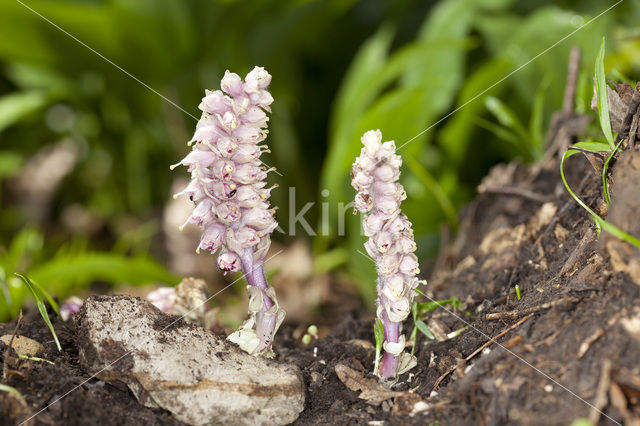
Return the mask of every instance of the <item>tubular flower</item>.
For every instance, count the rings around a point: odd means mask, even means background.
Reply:
[[[250,318],[228,338],[250,353],[270,355],[274,335],[286,314],[279,307],[273,290],[266,282],[263,265],[270,242],[270,233],[278,226],[268,200],[272,188],[266,188],[267,171],[260,159],[261,154],[267,151],[266,145],[260,144],[266,139],[268,116],[273,98],[266,89],[271,82],[271,75],[261,67],[256,67],[242,80],[237,74],[227,71],[221,81],[222,90],[206,91],[199,108],[203,112],[191,141],[192,151],[179,163],[173,166],[184,165],[191,174],[192,181],[184,190],[174,196],[187,195],[196,205],[183,227],[191,222],[204,230],[197,251],[204,249],[214,254],[220,250],[217,263],[223,273],[243,271],[248,284]]]
[[[377,315],[382,322],[385,336],[383,347],[385,352],[377,374],[384,379],[392,379],[415,365],[415,360],[409,354],[404,352],[405,338],[401,333],[401,325],[410,313],[414,291],[419,282],[416,276],[419,272],[417,257],[412,253],[416,250],[411,223],[400,209],[401,202],[407,197],[401,184],[397,182],[400,174],[401,157],[395,154],[395,143],[391,141],[382,143],[381,131],[367,131],[361,139],[364,146],[351,171],[352,185],[358,192],[354,201],[355,211],[363,212],[363,228],[368,240],[365,244],[365,249],[376,263],[378,275],[378,302]]]

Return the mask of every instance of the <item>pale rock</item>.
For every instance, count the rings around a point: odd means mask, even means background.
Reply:
[[[8,346],[11,341],[11,345],[17,354],[27,356],[34,356],[38,353],[44,351],[43,345],[36,341],[30,338],[24,336],[7,334],[0,337],[0,341],[1,341]]]
[[[171,412],[179,420],[192,425],[219,424],[249,425],[286,424],[294,422],[304,407],[304,385],[298,367],[250,355],[224,339],[196,325],[189,324],[178,317],[165,314],[146,301],[121,295],[89,297],[77,317],[80,361],[86,370],[102,380],[125,382],[140,402],[149,407],[159,406]]]

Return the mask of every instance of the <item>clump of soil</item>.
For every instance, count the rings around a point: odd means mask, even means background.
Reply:
[[[569,424],[579,418],[587,418],[596,424],[629,423],[640,420],[640,284],[633,276],[633,262],[638,260],[638,250],[627,246],[609,249],[610,236],[604,241],[585,211],[566,193],[559,177],[559,159],[563,149],[583,128],[584,119],[568,114],[555,119],[550,146],[554,149],[544,162],[535,166],[509,165],[495,168],[481,187],[482,194],[463,212],[460,231],[435,264],[426,295],[436,300],[456,296],[464,302],[460,311],[445,307],[429,313],[424,322],[447,332],[467,327],[459,336],[434,342],[421,337],[415,349],[419,366],[402,376],[393,389],[404,393],[372,406],[343,384],[334,371],[339,363],[370,376],[374,356],[371,312],[354,312],[332,326],[322,337],[306,345],[300,342],[301,327],[285,326],[274,341],[279,360],[300,366],[306,386],[306,405],[296,424],[365,424],[370,421],[387,421],[393,424],[425,424],[438,421],[448,424]],[[33,315],[22,323],[19,333],[45,344],[44,357],[56,365],[10,358],[2,382],[18,389],[25,397],[29,407],[6,403],[0,404],[3,419],[23,419],[64,396],[33,419],[38,424],[75,424],[99,421],[103,424],[179,424],[164,411],[142,407],[123,385],[91,379],[78,365],[76,336],[72,325],[55,324],[64,349],[58,353],[44,324]],[[605,216],[600,173],[585,160],[575,155],[565,165],[568,181],[578,196],[595,210]],[[627,206],[613,217],[629,218],[629,212],[639,212],[640,185],[625,185],[626,174],[618,173],[613,162],[612,209]],[[626,156],[640,156],[631,142],[624,145]],[[16,321],[0,326],[0,334],[11,333]],[[6,358],[5,346],[0,342],[0,353]],[[628,158],[620,163],[636,164]],[[11,397],[0,395],[4,403]]]

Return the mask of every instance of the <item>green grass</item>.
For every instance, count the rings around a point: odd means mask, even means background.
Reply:
[[[18,354],[18,358],[22,359],[27,360],[38,362],[44,362],[48,363],[52,365],[55,365],[55,363],[43,358],[31,356],[23,355],[25,354]]]
[[[11,386],[3,384],[0,384],[0,391],[6,392],[14,396],[25,406],[27,406],[26,400],[25,400],[23,396],[18,390]]]
[[[455,309],[459,309],[462,305],[460,300],[454,296],[446,300],[422,302],[414,301],[411,309],[414,327],[410,335],[410,339],[413,343],[412,348],[411,355],[414,355],[417,344],[418,331],[430,340],[434,340],[435,336],[421,318],[428,313],[446,305],[450,305]],[[416,289],[415,291],[419,294],[425,296],[423,293]],[[464,331],[464,328],[460,330],[460,332]]]
[[[24,275],[16,272],[14,274],[22,280],[35,300],[39,312],[52,334],[59,352],[62,350],[59,340],[51,322],[44,303],[45,298],[51,305],[55,312],[59,315],[59,310],[57,305],[50,295],[37,284]]]
[[[379,364],[381,356],[384,339],[384,330],[382,321],[377,317],[374,326],[374,333],[376,346],[375,347],[374,373],[374,374],[378,375]]]
[[[610,204],[610,198],[607,180],[607,175],[610,162],[622,144],[622,139],[616,143],[611,128],[609,104],[608,103],[606,78],[604,70],[605,38],[603,36],[595,67],[596,93],[598,108],[598,116],[601,128],[607,142],[596,141],[580,142],[570,147],[564,154],[561,160],[560,167],[561,178],[568,192],[579,205],[588,212],[599,230],[603,230],[626,242],[631,244],[640,249],[640,240],[602,218],[582,201],[571,189],[564,176],[564,162],[570,157],[578,153],[592,152],[597,153],[609,153],[603,165],[602,176],[603,193],[606,204]]]

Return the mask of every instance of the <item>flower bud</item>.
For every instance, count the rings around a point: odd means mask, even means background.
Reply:
[[[187,221],[187,223],[193,223],[198,226],[202,226],[206,223],[210,222],[214,219],[213,210],[213,204],[212,200],[208,198],[204,198],[195,208],[191,215]]]
[[[254,106],[247,109],[247,110],[242,116],[243,121],[248,123],[257,124],[266,124],[267,120],[267,116],[263,109]]]
[[[265,135],[262,129],[253,125],[241,125],[233,130],[233,136],[240,140],[249,141],[255,144],[264,140],[265,139]]]
[[[368,156],[373,156],[380,149],[381,145],[381,137],[382,139],[381,132],[378,130],[374,131],[368,131],[362,136],[361,140],[365,148],[365,151]]]
[[[258,92],[253,92],[249,94],[251,100],[253,104],[257,105],[270,112],[269,106],[274,100],[272,96],[267,90],[262,90]]]
[[[243,94],[243,84],[241,79],[236,73],[232,73],[227,70],[224,76],[221,81],[221,89],[228,94],[235,97]]]
[[[233,198],[236,192],[237,187],[234,183],[230,182],[215,181],[207,185],[210,193],[219,200],[222,201],[227,200]]]
[[[200,109],[205,112],[211,114],[219,114],[223,113],[228,109],[229,105],[228,101],[220,90],[212,91],[207,90],[206,95],[199,106]]]
[[[147,294],[146,299],[150,302],[157,308],[166,313],[172,313],[175,304],[177,299],[175,289],[174,287],[160,287]]]
[[[259,192],[251,185],[241,185],[237,190],[235,194],[235,200],[238,205],[243,208],[251,208],[257,206],[263,200]]]
[[[390,321],[395,322],[401,322],[406,319],[410,312],[410,304],[408,298],[401,298],[396,301],[388,301],[387,306],[385,307]]]
[[[364,172],[358,170],[352,177],[352,185],[359,191],[363,191],[370,186],[373,182],[373,178]]]
[[[234,154],[232,158],[234,162],[239,163],[244,163],[253,161],[257,160],[260,156],[262,152],[259,146],[254,143],[242,143],[238,148]]]
[[[378,233],[372,238],[379,253],[386,253],[391,251],[393,247],[394,243],[394,236],[392,233],[383,231]]]
[[[250,184],[259,181],[263,180],[266,176],[266,172],[262,170],[261,166],[251,163],[245,163],[237,165],[236,170],[233,176],[233,179],[238,182],[244,184]]]
[[[382,215],[373,213],[367,216],[363,219],[363,227],[365,236],[369,236],[370,237],[380,231],[385,223],[385,217]]]
[[[402,253],[411,253],[417,250],[417,247],[415,242],[412,237],[406,235],[402,235],[399,239],[396,244],[398,248],[398,251]]]
[[[222,156],[227,157],[227,158],[232,156],[237,150],[238,146],[236,142],[230,138],[226,137],[221,137],[216,141],[216,146]]]
[[[245,225],[250,226],[256,229],[261,229],[266,228],[271,224],[273,220],[273,216],[271,212],[261,207],[256,207],[249,209],[244,212],[242,220]]]
[[[216,140],[220,135],[220,131],[214,123],[209,125],[205,125],[197,128],[191,141],[201,143],[206,142],[210,142]]]
[[[377,168],[373,174],[376,179],[381,182],[392,182],[398,179],[397,173],[395,169],[390,166],[385,164]]]
[[[77,313],[82,309],[83,303],[82,299],[75,296],[72,296],[64,300],[64,303],[60,306],[59,310],[61,319],[66,322],[70,319]]]
[[[356,210],[363,212],[369,212],[373,208],[373,204],[371,199],[369,195],[365,193],[358,193],[355,198],[354,202],[354,206]]]
[[[235,170],[235,166],[233,162],[229,160],[225,159],[219,159],[215,161],[212,167],[213,176],[218,179],[225,180],[229,180],[232,176]]]
[[[399,271],[404,274],[411,275],[415,275],[419,273],[419,267],[417,257],[412,253],[408,253],[410,254],[405,254],[399,264]]]
[[[246,85],[251,86],[252,89],[258,90],[262,90],[269,86],[272,78],[270,74],[262,67],[255,66],[253,70],[249,72],[245,78]]]
[[[378,266],[378,270],[382,275],[386,275],[388,276],[394,274],[398,271],[400,260],[398,256],[394,255],[387,255],[385,256],[379,256],[377,264]]]
[[[233,273],[239,271],[241,267],[240,257],[236,254],[232,252],[225,252],[220,254],[218,258],[218,266],[221,271],[226,275],[226,273]]]
[[[198,250],[202,249],[210,251],[213,254],[221,247],[224,241],[225,226],[219,223],[214,222],[206,227],[202,235]]]

